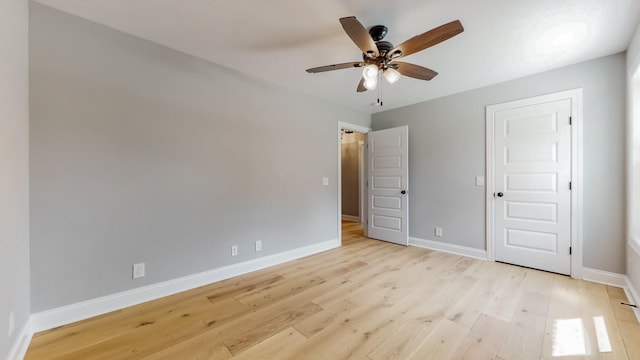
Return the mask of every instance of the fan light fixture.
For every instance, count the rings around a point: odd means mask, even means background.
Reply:
[[[379,70],[377,65],[373,64],[369,64],[364,66],[362,74],[364,81],[363,86],[368,90],[372,90],[376,88],[378,75]]]
[[[365,80],[374,80],[377,78],[378,70],[378,66],[374,64],[370,64],[365,66],[364,66],[362,74]]]
[[[367,90],[373,90],[376,88],[377,82],[377,77],[375,77],[371,79],[367,79],[365,78],[363,85]]]
[[[396,82],[400,79],[401,74],[395,69],[391,68],[387,68],[383,73],[386,80],[391,84],[395,83]]]

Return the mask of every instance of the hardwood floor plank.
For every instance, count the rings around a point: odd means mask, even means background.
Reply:
[[[234,357],[234,359],[243,360],[270,359],[277,359],[281,360],[294,359],[299,359],[297,355],[306,345],[306,337],[301,334],[294,328],[288,327],[280,332]]]
[[[624,321],[618,323],[627,354],[629,359],[640,359],[640,325],[637,323],[633,323]]]
[[[163,350],[147,356],[143,356],[142,359],[147,360],[185,359],[194,360],[226,360],[230,359],[234,356],[223,343],[219,342],[215,339],[208,336],[196,336],[196,337],[188,339]]]
[[[581,311],[582,321],[585,326],[587,354],[587,358],[604,359],[627,359],[626,351],[618,327],[605,286],[603,285],[580,280],[579,282],[580,287]],[[601,323],[604,323],[604,328],[599,332]]]
[[[361,358],[365,356],[369,349],[375,345],[371,340],[373,335],[394,321],[392,315],[385,311],[389,308],[382,299],[376,298],[368,303],[346,312],[337,317],[335,321],[324,329],[309,338],[306,346],[299,355],[301,359],[336,359]],[[358,352],[362,353],[360,357],[356,356]]]
[[[407,309],[402,309],[399,315],[402,325],[385,339],[368,354],[373,359],[407,359],[434,329],[448,309],[460,301],[459,294],[463,292],[477,282],[476,278],[461,276],[456,281],[448,282],[435,277],[429,279],[429,284],[412,294],[420,300]]]
[[[553,278],[546,323],[545,332],[541,354],[544,359],[551,359],[561,357],[571,359],[578,359],[583,358],[586,353],[585,337],[580,312],[580,289],[578,281],[572,279],[566,276],[554,275]]]
[[[518,267],[512,266],[501,277],[502,284],[485,309],[484,314],[491,316],[510,322],[514,317],[516,313],[516,309],[522,295],[524,282],[527,275],[526,269]]]
[[[291,279],[288,281],[256,289],[248,293],[234,297],[237,301],[250,307],[255,308],[265,304],[273,302],[286,297],[291,296],[325,282],[324,278],[314,277],[308,277],[302,276]]]
[[[321,311],[306,318],[306,319],[299,321],[294,325],[295,329],[308,338],[323,330],[328,326],[334,323],[336,319],[342,316],[346,313],[352,312],[357,306],[345,300],[341,300],[334,303],[330,306],[326,307]]]
[[[503,273],[502,266],[497,266],[492,269],[483,272],[484,277],[479,278],[472,275],[464,275],[478,279],[476,283],[465,292],[461,292],[459,301],[447,310],[445,317],[452,321],[470,328],[473,327],[476,322],[482,314],[487,306],[496,296],[497,292],[502,284],[502,280],[501,273]]]
[[[414,353],[408,358],[417,360],[430,359],[449,359],[453,357],[459,346],[471,330],[464,326],[458,324],[447,319],[442,319],[431,334],[426,338],[424,342],[419,345]]]
[[[231,353],[235,355],[255,345],[285,329],[293,324],[297,320],[321,311],[321,308],[317,305],[309,302],[300,306],[294,307],[290,310],[286,312],[280,313],[262,322],[254,322],[251,328],[247,329],[237,336],[231,337],[225,335],[226,340],[223,341]]]
[[[543,295],[539,293],[523,290],[521,294],[520,301],[515,315],[510,323],[507,337],[499,351],[498,355],[503,358],[516,360],[519,359],[539,359],[542,352],[542,348],[546,325],[549,302],[549,296]]]
[[[461,360],[484,360],[495,359],[498,353],[506,339],[509,329],[509,323],[483,314],[477,321],[454,355],[452,359]]]
[[[520,311],[514,317],[510,324],[507,337],[498,354],[502,358],[511,360],[528,359],[539,359],[541,355],[543,338],[546,321],[546,317],[538,314]]]
[[[606,286],[607,293],[609,297],[611,306],[615,316],[618,321],[625,321],[633,324],[637,323],[637,318],[634,313],[632,307],[623,305],[620,303],[630,303],[623,289],[615,287],[610,286]]]

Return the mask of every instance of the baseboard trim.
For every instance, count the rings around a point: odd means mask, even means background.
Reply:
[[[356,222],[360,222],[360,217],[358,216],[348,215],[344,215],[343,213],[342,218],[342,220],[352,221]]]
[[[25,357],[33,335],[34,334],[32,326],[32,317],[29,317],[20,334],[16,339],[16,341],[9,352],[7,359],[10,360],[21,360]]]
[[[634,286],[630,279],[626,275],[626,285],[624,289],[628,299],[630,303],[636,305],[640,304],[640,296]],[[632,308],[637,319],[640,324],[640,309],[636,308]]]
[[[427,249],[440,251],[454,254],[463,256],[475,258],[483,260],[487,260],[487,254],[486,250],[482,250],[458,245],[444,243],[412,237],[409,237],[409,245],[411,245]]]
[[[590,268],[582,267],[581,274],[580,278],[584,280],[607,285],[623,288],[627,288],[627,279],[626,275],[604,271]]]
[[[33,333],[39,332],[93,317],[124,308],[178,293],[251,272],[336,248],[341,246],[339,239],[333,239],[327,241],[240,263],[230,265],[200,273],[118,293],[33,314],[31,318],[31,327]]]

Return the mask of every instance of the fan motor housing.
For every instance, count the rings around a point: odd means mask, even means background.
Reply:
[[[383,53],[387,53],[393,49],[394,47],[395,46],[391,43],[387,41],[377,41],[376,44],[379,51],[379,52]]]
[[[372,27],[371,27],[369,31],[369,33],[374,41],[378,42],[379,41],[383,39],[386,35],[388,31],[387,27],[383,25],[376,25]]]

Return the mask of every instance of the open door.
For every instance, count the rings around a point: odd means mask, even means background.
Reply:
[[[367,223],[368,237],[408,246],[408,126],[403,126],[368,133],[368,149],[367,153],[368,165],[368,219]]]

